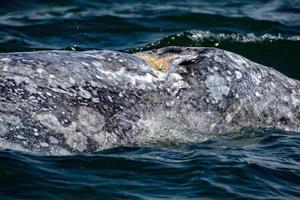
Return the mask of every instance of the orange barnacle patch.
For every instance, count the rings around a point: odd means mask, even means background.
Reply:
[[[158,71],[167,72],[169,68],[169,61],[175,56],[170,56],[160,57],[160,58],[156,56],[147,54],[139,53],[138,56],[148,62],[152,67],[154,69]]]

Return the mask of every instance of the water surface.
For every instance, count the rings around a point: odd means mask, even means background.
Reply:
[[[184,199],[194,198],[217,199],[300,199],[300,137],[298,133],[289,133],[276,130],[249,130],[226,137],[190,144],[167,147],[148,147],[128,148],[122,147],[93,154],[68,157],[46,157],[30,155],[19,152],[7,151],[0,153],[0,199],[152,199],[161,198]],[[60,49],[73,50],[104,49],[118,50],[131,53],[173,45],[198,47],[209,46],[220,48],[235,52],[259,63],[272,67],[293,78],[300,79],[300,0],[275,0],[271,1],[257,0],[218,0],[186,1],[182,0],[162,1],[101,1],[91,0],[43,1],[31,0],[23,1],[11,0],[9,1],[0,1],[0,52],[30,51]]]

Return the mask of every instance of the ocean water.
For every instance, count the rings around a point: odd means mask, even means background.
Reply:
[[[0,152],[0,199],[178,199],[300,199],[300,134],[275,130],[255,130],[249,129],[238,133],[193,144],[184,144],[167,147],[139,147],[133,148],[123,147],[90,154],[65,157],[46,157],[27,154],[8,150]],[[62,1],[56,0],[46,1],[30,0],[24,1],[12,0],[8,1],[0,0],[0,52],[9,52],[60,49],[75,51],[94,49],[110,49],[131,53],[173,45],[198,47],[211,46],[235,52],[257,62],[276,69],[290,77],[300,80],[300,0],[202,0],[142,1],[134,0],[122,1],[70,0]]]

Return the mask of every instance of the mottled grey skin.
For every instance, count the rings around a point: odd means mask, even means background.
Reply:
[[[212,135],[235,132],[244,127],[257,127],[281,129],[291,131],[300,132],[300,85],[299,81],[291,79],[274,70],[250,61],[236,54],[213,48],[193,48],[170,47],[144,53],[158,57],[171,57],[168,72],[155,71],[151,65],[137,55],[108,51],[90,51],[80,52],[58,51],[47,51],[23,53],[8,53],[0,54],[0,148],[18,150],[46,155],[67,155],[77,153],[91,152],[123,145],[144,145],[173,142],[177,143],[186,142],[196,142]]]

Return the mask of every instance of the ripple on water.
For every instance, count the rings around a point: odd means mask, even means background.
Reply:
[[[43,198],[47,197],[56,198],[72,197],[77,198],[97,197],[118,198],[183,198],[200,197],[229,199],[236,198],[258,199],[283,198],[293,198],[300,195],[298,188],[300,183],[299,154],[300,135],[271,130],[265,130],[264,134],[257,132],[253,139],[253,133],[248,133],[250,137],[238,138],[227,138],[207,141],[203,143],[190,145],[183,145],[167,148],[129,148],[121,147],[92,154],[64,157],[41,157],[10,151],[0,152],[0,175],[1,181],[0,185],[2,196],[21,198]]]

